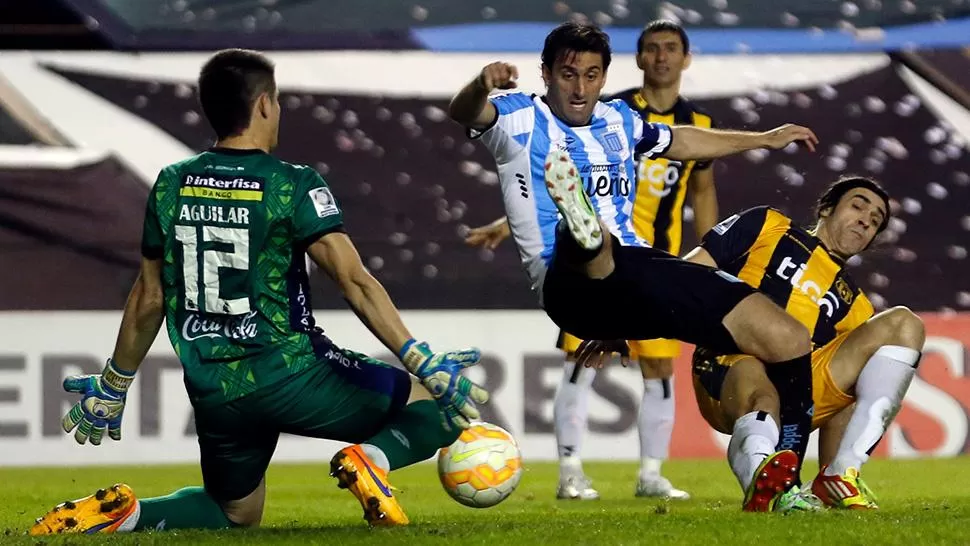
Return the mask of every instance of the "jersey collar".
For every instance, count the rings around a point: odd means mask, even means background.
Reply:
[[[663,112],[659,112],[651,107],[645,97],[644,98],[639,90],[635,90],[632,96],[634,103],[638,110],[647,110],[657,115],[668,115],[674,112],[680,104],[683,99],[680,95],[677,99],[670,109]]]
[[[807,230],[810,235],[818,241],[818,245],[822,248],[835,263],[841,267],[843,267],[847,260],[843,258],[839,255],[827,247],[817,233],[817,226],[811,230]]]
[[[244,149],[230,148],[216,147],[212,147],[207,150],[212,153],[216,153],[228,155],[252,155],[265,154],[264,150],[256,149]]]

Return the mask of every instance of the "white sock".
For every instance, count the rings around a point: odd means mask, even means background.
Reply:
[[[907,347],[887,345],[879,348],[866,363],[856,382],[856,405],[840,444],[839,449],[832,463],[825,471],[825,475],[844,475],[849,467],[859,469],[868,460],[870,453],[898,412],[914,375],[920,356],[920,352]]]
[[[728,448],[729,463],[743,491],[747,491],[752,481],[754,472],[763,460],[775,452],[775,447],[778,442],[780,432],[777,424],[768,412],[754,411],[743,416],[736,421]]]
[[[639,479],[644,480],[661,475],[660,474],[663,460],[649,457],[641,457],[641,464],[639,472]]]
[[[371,444],[361,444],[361,449],[374,464],[386,472],[390,472],[390,465],[387,457],[383,450],[376,446]]]
[[[579,456],[581,450],[583,437],[587,427],[589,390],[595,376],[595,370],[590,368],[577,367],[575,362],[565,361],[563,377],[556,394],[554,402],[554,421],[561,476],[583,473]]]
[[[644,379],[644,389],[638,416],[638,426],[641,460],[640,475],[641,479],[651,476],[659,475],[662,462],[668,458],[674,420],[675,408],[673,386],[673,377],[665,379]]]
[[[129,532],[133,532],[140,518],[141,510],[140,502],[136,501],[136,505],[135,509],[115,530],[116,533]]]

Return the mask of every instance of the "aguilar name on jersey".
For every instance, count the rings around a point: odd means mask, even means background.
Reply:
[[[185,372],[187,390],[194,404],[217,404],[230,401],[287,378],[317,362],[311,337],[320,333],[313,320],[305,258],[307,246],[324,234],[342,229],[342,214],[326,182],[311,168],[289,164],[259,151],[219,150],[206,152],[162,169],[148,199],[141,253],[147,258],[162,260],[167,331]]]

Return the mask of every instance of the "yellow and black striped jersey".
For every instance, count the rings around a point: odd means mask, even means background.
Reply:
[[[706,234],[701,244],[712,256],[719,268],[735,276],[764,293],[810,330],[814,349],[824,345],[840,334],[854,329],[868,320],[875,313],[872,304],[844,268],[844,260],[827,249],[818,238],[805,229],[793,224],[790,218],[770,207],[758,206],[725,219]]]
[[[652,159],[638,147],[635,151],[637,166],[637,190],[633,212],[633,222],[636,233],[654,247],[678,255],[682,241],[683,207],[686,194],[687,182],[692,171],[710,168],[710,161],[680,161],[659,157]],[[653,110],[637,88],[631,88],[615,95],[610,99],[621,98],[647,122],[675,125],[693,125],[706,128],[714,127],[712,117],[686,98],[680,97],[671,109],[663,112]]]

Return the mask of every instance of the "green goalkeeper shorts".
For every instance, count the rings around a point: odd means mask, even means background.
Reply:
[[[408,372],[362,354],[342,349],[327,342],[318,344],[316,351],[321,357],[320,365],[303,371],[284,381],[223,405],[196,409],[195,420],[201,454],[201,467],[206,490],[216,501],[240,500],[255,490],[263,478],[282,433],[354,443],[359,443],[371,437],[404,408],[410,395],[411,381]]]

